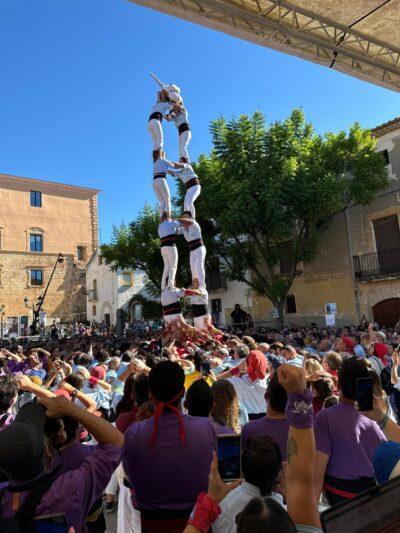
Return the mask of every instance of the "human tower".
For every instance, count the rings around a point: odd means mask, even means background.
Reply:
[[[161,88],[157,93],[157,99],[151,111],[148,124],[148,128],[153,144],[153,187],[159,203],[160,219],[158,231],[161,243],[161,253],[164,263],[161,285],[161,299],[167,336],[174,339],[185,337],[190,339],[206,337],[219,331],[212,327],[211,317],[208,312],[208,295],[205,282],[205,265],[206,249],[203,242],[201,228],[197,221],[194,203],[202,191],[199,179],[190,163],[188,146],[192,136],[188,118],[188,113],[183,101],[179,87],[173,84],[165,85],[152,75]],[[182,234],[188,243],[192,281],[192,287],[186,289],[176,288],[175,281],[178,265],[178,253],[176,242],[178,234]],[[171,197],[167,179],[167,175],[180,178],[186,189],[182,216],[174,220],[171,216]],[[179,162],[168,161],[164,148],[163,119],[173,122],[178,130]],[[184,296],[189,298],[195,327],[191,327],[185,320],[182,313],[181,300]]]

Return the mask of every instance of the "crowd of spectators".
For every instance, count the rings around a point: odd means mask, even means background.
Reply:
[[[286,531],[321,532],[320,506],[335,506],[400,473],[400,429],[399,327],[391,329],[364,322],[360,325],[341,328],[289,327],[281,331],[244,324],[202,344],[189,342],[161,346],[158,328],[145,328],[139,333],[131,332],[120,337],[105,327],[83,326],[64,335],[52,334],[50,338],[28,338],[2,342],[0,361],[0,525],[11,519],[23,522],[26,531],[31,531],[33,517],[63,515],[67,531],[105,531],[104,513],[118,513],[118,532],[195,533],[199,531],[230,532]],[[217,436],[241,434],[241,481],[223,483],[217,469]],[[356,406],[356,380],[367,377],[373,378],[375,399],[372,411],[362,412]]]

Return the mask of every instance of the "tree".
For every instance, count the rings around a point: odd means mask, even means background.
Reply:
[[[133,304],[140,304],[142,311],[142,317],[146,320],[153,319],[157,319],[162,317],[162,307],[159,301],[151,300],[140,294],[135,294],[131,299],[129,303],[129,308]]]
[[[259,112],[227,121],[223,117],[211,123],[212,138],[214,147],[210,154],[201,156],[196,167],[202,186],[202,193],[196,203],[197,212],[214,227],[208,232],[214,248],[224,260],[226,273],[230,279],[245,282],[258,294],[266,296],[279,311],[279,326],[283,326],[285,299],[298,272],[299,262],[308,263],[315,257],[321,237],[335,215],[343,211],[353,203],[369,203],[378,191],[389,184],[383,157],[374,151],[376,144],[369,131],[356,124],[352,126],[349,132],[329,133],[323,136],[317,135],[300,110],[294,110],[287,120],[266,126],[264,116]]]

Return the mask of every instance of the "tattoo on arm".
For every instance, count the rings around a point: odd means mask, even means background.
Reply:
[[[292,455],[297,455],[298,451],[298,446],[296,440],[291,436],[290,435],[288,439],[287,450],[287,460],[289,464]]]

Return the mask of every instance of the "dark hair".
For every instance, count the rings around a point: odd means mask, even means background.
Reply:
[[[246,506],[236,517],[237,533],[265,533],[265,531],[272,531],[275,533],[296,533],[297,529],[286,510],[277,502],[271,498],[253,498]]]
[[[198,372],[201,372],[202,368],[201,367],[202,363],[206,362],[207,361],[207,357],[205,356],[201,350],[196,350],[193,356],[190,356],[186,358],[194,362],[195,368]]]
[[[125,352],[124,352],[121,358],[121,362],[127,363],[132,362],[133,358],[132,354],[128,351],[127,351]]]
[[[282,458],[278,445],[271,437],[265,436],[261,436],[251,437],[247,442],[242,454],[242,468],[244,479],[259,488],[262,496],[270,495],[276,483],[281,468]]]
[[[284,413],[286,408],[287,400],[287,393],[285,389],[279,384],[277,372],[274,372],[270,380],[265,394],[265,398],[270,405],[273,410],[280,413]]]
[[[214,398],[213,393],[210,387],[204,379],[201,379],[193,382],[186,392],[185,405],[190,416],[208,417],[214,404]]]
[[[91,364],[92,360],[92,357],[89,355],[84,353],[79,355],[79,362],[75,364],[77,364],[80,366],[87,367]]]
[[[191,212],[187,210],[185,211],[183,211],[182,215],[185,215],[186,214],[190,216],[190,218],[193,218]]]
[[[149,400],[149,391],[148,376],[144,374],[140,374],[134,379],[133,386],[133,396],[135,400],[138,407],[140,407],[144,403]]]
[[[105,363],[110,357],[109,353],[106,350],[102,349],[96,354],[96,360],[100,363]]]
[[[0,376],[0,413],[6,412],[11,406],[14,399],[18,394],[19,389],[18,384],[15,378],[10,376]]]
[[[155,401],[170,402],[180,394],[183,394],[184,389],[185,375],[183,370],[178,363],[167,360],[168,361],[163,361],[153,367],[150,372],[148,382],[150,391]],[[177,405],[181,399],[180,398],[172,402]]]
[[[132,346],[130,341],[124,341],[123,343],[122,341],[119,347],[119,351],[120,349],[121,354],[123,354],[131,349],[131,345]]]
[[[328,378],[323,378],[311,383],[312,388],[315,390],[318,398],[320,400],[324,403],[325,399],[333,395],[333,391],[334,389],[332,380]]]
[[[356,401],[356,383],[359,378],[371,377],[371,371],[366,360],[355,356],[344,359],[338,374],[338,386],[343,395],[346,399]]]
[[[337,397],[332,395],[326,398],[323,405],[323,408],[328,408],[334,406],[338,404],[338,399]]]
[[[84,383],[84,379],[82,375],[78,373],[72,373],[66,377],[65,381],[76,389],[78,390],[82,390]]]
[[[116,407],[116,417],[123,413],[131,411],[133,407],[134,403],[133,389],[134,383],[134,374],[130,374],[126,379],[124,384],[123,395]]]

